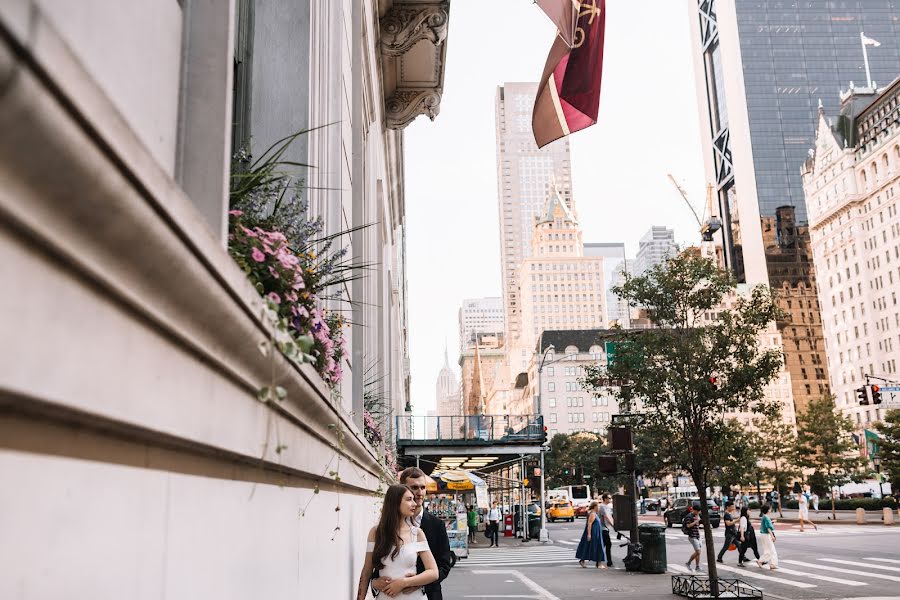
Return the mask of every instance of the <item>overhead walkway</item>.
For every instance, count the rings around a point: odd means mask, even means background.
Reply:
[[[437,464],[455,464],[458,468],[490,471],[492,464],[506,463],[513,457],[540,453],[545,437],[543,417],[538,415],[453,415],[449,416],[396,416],[396,437],[398,453],[405,465],[417,465],[430,475]]]

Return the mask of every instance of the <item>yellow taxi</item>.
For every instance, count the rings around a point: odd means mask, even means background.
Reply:
[[[564,500],[557,500],[552,502],[548,510],[547,518],[552,522],[559,520],[566,520],[573,522],[575,518],[575,512],[571,502]]]

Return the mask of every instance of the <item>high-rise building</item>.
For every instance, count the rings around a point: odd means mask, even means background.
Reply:
[[[612,289],[625,283],[625,273],[634,274],[634,261],[631,259],[627,259],[618,264],[612,271],[609,283],[607,286],[607,317],[610,326],[617,324],[624,328],[630,328],[630,309],[627,302],[612,291]]]
[[[503,300],[499,297],[485,297],[464,299],[459,310],[459,329],[460,351],[464,351],[475,343],[478,334],[490,334],[500,338],[505,326]]]
[[[531,257],[522,260],[519,279],[521,295],[522,332],[517,344],[513,344],[511,352],[518,351],[527,352],[523,362],[524,367],[533,351],[540,335],[544,330],[570,330],[606,327],[606,289],[603,274],[603,256],[585,256],[581,230],[577,218],[555,190],[550,195],[543,215],[535,219]]]
[[[675,255],[677,249],[674,239],[674,231],[663,226],[653,226],[640,238],[639,247],[634,264],[634,275],[640,275],[658,265],[662,264],[669,258]]]
[[[865,375],[897,380],[900,360],[900,309],[897,302],[900,289],[900,221],[897,196],[900,191],[900,133],[894,123],[900,110],[900,78],[885,89],[855,88],[841,95],[842,105],[839,113],[829,119],[823,106],[819,111],[816,142],[803,169],[803,178],[813,257],[818,277],[818,297],[821,310],[831,387],[838,405],[860,428],[883,418],[883,408],[876,405],[859,405],[855,390],[866,384]]]
[[[538,83],[505,83],[497,88],[495,103],[497,160],[497,176],[501,250],[501,267],[503,283],[503,301],[505,310],[507,343],[514,343],[521,332],[521,311],[518,276],[520,263],[531,255],[531,241],[534,219],[544,208],[549,189],[554,184],[565,203],[572,208],[570,150],[568,138],[563,138],[540,149],[535,144],[531,127],[532,110]]]
[[[458,416],[463,414],[463,406],[460,385],[454,372],[450,365],[447,352],[445,349],[445,362],[438,375],[436,383],[436,408],[432,416]],[[446,436],[451,434],[451,419],[440,420],[441,435]],[[428,425],[428,431],[430,435],[437,431],[437,419],[427,419]]]
[[[825,350],[815,291],[816,287],[800,173],[808,149],[813,145],[817,102],[821,97],[827,111],[838,112],[836,93],[851,81],[865,80],[861,31],[882,44],[870,50],[868,60],[873,80],[891,81],[897,73],[900,28],[893,3],[886,0],[856,0],[852,2],[785,2],[781,0],[738,1],[691,0],[689,4],[695,63],[696,87],[700,106],[704,160],[709,180],[714,183],[718,209],[724,225],[717,238],[724,248],[725,261],[741,283],[766,284],[776,291],[786,316],[779,323],[797,411],[802,412],[810,399],[829,392]]]

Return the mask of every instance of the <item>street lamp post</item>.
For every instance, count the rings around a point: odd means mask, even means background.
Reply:
[[[872,455],[872,463],[876,470],[878,478],[879,483],[879,487],[880,497],[884,499],[881,471],[881,457],[877,454]]]
[[[541,527],[539,535],[539,540],[543,543],[549,542],[549,536],[546,525],[545,480],[546,473],[544,469],[544,454],[542,450],[540,457],[540,461],[541,475],[540,479]],[[543,390],[542,387],[542,372],[547,354],[556,348],[551,344],[545,349],[538,366],[538,392],[536,396],[536,415],[540,417],[542,408],[541,406]]]

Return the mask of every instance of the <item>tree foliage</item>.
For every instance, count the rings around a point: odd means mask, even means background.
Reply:
[[[895,497],[900,497],[900,408],[886,411],[884,421],[876,424],[875,429],[883,436],[879,443],[879,454],[882,460],[882,472],[887,474],[892,484],[892,492]]]
[[[785,423],[781,416],[771,418],[760,418],[755,420],[759,442],[758,447],[759,457],[763,465],[763,473],[777,491],[782,499],[787,498],[788,482],[799,474],[797,467],[796,434],[795,428],[789,423]],[[783,501],[778,504],[780,515],[784,505]]]
[[[607,490],[616,485],[616,479],[599,472],[599,457],[608,451],[602,436],[589,432],[578,432],[571,434],[557,434],[550,441],[551,451],[545,455],[546,488],[551,489],[567,485],[586,484],[595,490]]]
[[[781,351],[761,347],[760,336],[780,314],[769,291],[763,285],[738,296],[734,279],[710,260],[685,251],[640,276],[626,278],[625,284],[613,290],[632,306],[645,308],[654,328],[634,332],[622,330],[617,341],[615,356],[605,367],[601,365],[586,369],[585,386],[598,392],[612,378],[629,382],[617,390],[622,411],[640,411],[643,416],[643,426],[659,440],[664,463],[690,472],[701,498],[701,514],[706,527],[707,549],[711,579],[717,578],[706,495],[710,472],[733,456],[733,426],[725,419],[728,412],[750,412],[769,416],[778,413],[778,404],[764,395],[765,386],[776,377],[782,365]],[[706,319],[710,312],[716,312],[716,319]]]
[[[815,474],[832,493],[832,515],[834,518],[834,489],[852,480],[865,465],[859,454],[859,447],[852,437],[855,427],[851,420],[836,408],[833,395],[825,395],[810,402],[805,412],[798,417],[797,460],[799,466],[814,470]]]

